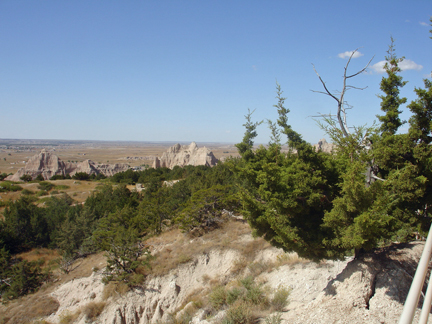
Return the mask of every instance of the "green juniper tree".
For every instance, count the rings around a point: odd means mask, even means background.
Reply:
[[[93,240],[100,250],[106,251],[107,255],[106,277],[105,281],[124,281],[132,285],[137,284],[142,280],[142,276],[136,272],[138,268],[147,264],[150,257],[150,253],[146,247],[142,244],[142,235],[143,229],[138,217],[136,217],[136,210],[128,206],[122,209],[110,214],[100,220],[98,227],[93,234]]]
[[[236,171],[243,183],[240,194],[244,214],[253,228],[256,235],[262,236],[272,244],[288,251],[294,250],[301,256],[316,260],[334,257],[323,243],[323,239],[329,234],[327,229],[322,227],[324,214],[331,206],[330,202],[333,196],[337,194],[338,189],[335,185],[338,178],[334,162],[329,155],[314,150],[312,146],[304,141],[288,124],[288,110],[283,106],[284,100],[280,86],[277,84],[278,114],[277,125],[282,128],[280,132],[286,135],[290,146],[298,152],[291,150],[286,154],[281,152],[281,146],[275,140],[268,148],[261,146],[254,152],[252,149],[258,123],[252,123],[250,113],[247,117],[246,130],[243,142],[237,145],[238,148],[248,148],[239,151],[243,161],[234,166]]]
[[[400,89],[408,82],[402,81],[402,77],[398,74],[401,70],[398,64],[402,62],[405,57],[397,58],[395,51],[394,39],[391,37],[391,43],[387,52],[386,61],[384,68],[387,74],[387,77],[383,77],[380,84],[380,88],[384,93],[384,95],[380,95],[381,103],[381,110],[386,114],[382,116],[376,115],[381,123],[380,132],[381,130],[382,135],[394,135],[400,126],[405,122],[401,120],[399,116],[402,111],[399,110],[400,105],[406,103],[407,99],[399,97]]]
[[[251,115],[247,115],[246,131],[243,142],[237,146],[242,158],[234,170],[243,181],[240,192],[244,213],[256,234],[263,237],[271,243],[288,251],[296,251],[300,256],[316,260],[324,258],[340,258],[354,251],[357,257],[362,250],[369,250],[385,242],[409,240],[414,230],[426,230],[430,222],[430,207],[432,203],[432,151],[430,147],[431,137],[431,81],[425,80],[425,89],[415,89],[419,98],[408,105],[413,114],[410,120],[409,134],[395,134],[402,122],[399,117],[399,105],[406,101],[399,98],[399,88],[405,84],[397,74],[400,70],[392,42],[389,52],[387,68],[388,76],[381,81],[383,90],[388,95],[382,96],[382,110],[387,113],[381,119],[380,127],[348,127],[343,100],[329,92],[321,78],[326,94],[338,101],[338,112],[336,116],[326,116],[322,125],[337,146],[332,154],[317,152],[288,126],[287,114],[290,110],[284,108],[280,88],[277,84],[277,108],[279,115],[277,124],[269,122],[272,136],[269,146],[252,150],[257,124],[251,121]],[[295,149],[285,153],[280,152],[279,133],[287,135],[289,146]],[[345,80],[358,74],[347,75],[348,63],[345,69],[343,95],[348,87]]]
[[[412,102],[407,106],[413,114],[409,121],[410,126],[409,133],[410,139],[420,144],[430,144],[432,140],[432,81],[424,78],[425,89],[415,88],[418,99]]]

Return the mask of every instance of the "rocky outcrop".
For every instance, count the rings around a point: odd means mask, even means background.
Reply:
[[[72,163],[65,162],[60,159],[55,155],[43,149],[39,154],[35,155],[29,159],[24,168],[20,168],[15,174],[8,177],[4,180],[17,181],[21,181],[20,178],[24,175],[30,175],[34,179],[40,174],[46,180],[50,178],[55,175],[60,175],[65,176],[70,173],[74,171],[75,167]]]
[[[314,146],[317,152],[318,151],[322,151],[327,153],[331,153],[334,147],[335,146],[331,143],[329,143],[323,138],[316,144]]]
[[[129,169],[129,166],[126,164],[98,164],[88,159],[82,162],[77,164],[75,171],[71,172],[71,176],[77,173],[82,172],[86,173],[90,175],[95,174],[95,175],[102,174],[109,177],[117,173],[125,171]]]
[[[177,166],[184,167],[182,166],[191,165],[195,166],[200,165],[210,166],[211,167],[217,164],[218,160],[217,159],[210,150],[205,147],[198,148],[196,143],[192,142],[189,146],[177,144],[171,147],[164,153],[160,159],[156,157],[153,164],[153,168],[166,167],[171,169]]]
[[[57,175],[67,176],[68,174],[72,176],[79,172],[84,172],[90,174],[103,174],[108,177],[120,172],[126,171],[129,167],[127,164],[115,164],[111,165],[105,164],[98,164],[90,160],[86,160],[78,164],[63,161],[56,155],[44,149],[39,154],[35,155],[28,160],[25,167],[18,170],[15,174],[8,177],[4,180],[17,181],[21,181],[21,177],[24,175],[30,175],[34,179],[40,174],[45,180],[49,180],[52,176]]]
[[[119,164],[115,163],[117,164],[96,164],[96,167],[100,172],[101,173],[108,177],[112,176],[117,173],[126,171],[129,169],[129,165],[125,164]]]
[[[351,323],[355,324],[366,323],[397,323],[402,312],[403,306],[407,295],[420,257],[424,246],[423,242],[416,242],[408,244],[398,244],[369,253],[349,262],[337,276],[330,279],[324,288],[309,302],[292,303],[288,306],[289,311],[282,316],[287,323],[309,324],[316,323]],[[417,308],[413,323],[417,323],[421,308]],[[315,285],[311,282],[304,286],[304,295],[309,292],[309,285]]]

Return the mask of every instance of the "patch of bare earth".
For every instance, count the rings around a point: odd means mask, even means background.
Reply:
[[[58,269],[54,269],[53,274],[49,280],[36,292],[5,304],[0,304],[0,324],[14,324],[33,323],[39,319],[44,318],[57,312],[60,306],[58,299],[51,294],[66,282],[70,282],[77,279],[89,277],[93,272],[95,267],[103,268],[106,264],[106,259],[102,252],[83,259],[78,259],[74,264],[74,270],[68,274],[65,274]],[[34,249],[28,252],[18,255],[28,261],[34,261],[43,258],[45,261],[41,268],[56,268],[56,264],[55,260],[59,258],[57,251],[46,249]]]

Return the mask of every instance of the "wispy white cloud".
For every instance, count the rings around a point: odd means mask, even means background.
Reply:
[[[413,61],[408,59],[404,59],[399,65],[399,66],[403,71],[406,70],[418,70],[418,71],[422,69],[423,67],[422,65],[418,64]]]
[[[351,57],[351,55],[352,55],[354,51],[345,51],[347,52],[340,53],[339,52],[338,57],[343,59]],[[360,53],[362,52],[356,51],[352,57],[355,58],[357,58],[363,56],[364,54]]]
[[[419,22],[420,25],[425,26],[429,26],[429,24],[425,22]]]
[[[408,59],[404,59],[403,61],[398,64],[399,68],[403,71],[408,70],[420,70],[424,67],[422,65],[418,64],[413,61]],[[386,62],[387,61],[383,60],[372,65],[371,68],[374,72],[379,73],[385,73],[384,66]]]
[[[256,65],[252,65],[252,69],[256,71],[257,70],[257,66]]]
[[[384,66],[386,62],[387,61],[382,61],[378,62],[370,66],[370,67],[374,72],[379,73],[383,73],[385,72],[384,67]]]

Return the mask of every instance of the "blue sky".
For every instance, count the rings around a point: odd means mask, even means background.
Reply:
[[[7,138],[206,142],[240,142],[244,132],[242,125],[248,109],[255,110],[254,120],[276,119],[275,82],[279,82],[287,99],[285,105],[290,109],[289,122],[308,141],[315,143],[325,135],[311,116],[336,111],[336,102],[329,97],[311,92],[322,87],[312,67],[312,62],[331,90],[341,90],[343,69],[347,61],[342,54],[359,48],[360,56],[352,60],[349,71],[357,72],[375,55],[368,71],[352,80],[352,86],[369,87],[362,91],[350,90],[345,98],[354,108],[349,112],[348,121],[351,125],[371,124],[379,112],[379,82],[383,76],[377,68],[384,59],[392,35],[395,40],[396,54],[406,58],[402,76],[408,83],[401,92],[409,101],[415,99],[414,88],[423,86],[423,78],[430,76],[432,68],[432,41],[429,37],[429,19],[432,14],[431,0],[351,1],[223,1],[190,0],[186,1],[116,1],[0,0],[0,138]],[[264,123],[258,130],[257,143],[268,143],[269,132]],[[410,113],[404,112],[403,118],[408,119]]]

